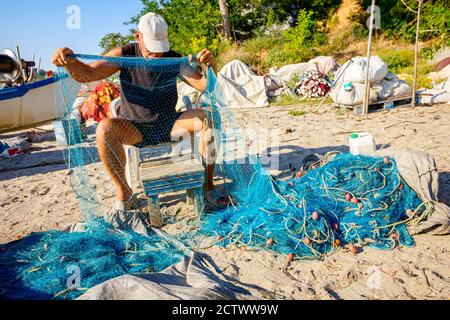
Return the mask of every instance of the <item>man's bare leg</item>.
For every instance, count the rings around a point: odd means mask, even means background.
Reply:
[[[215,165],[215,156],[212,160],[208,153],[208,146],[211,141],[212,133],[212,127],[210,123],[205,127],[205,120],[207,118],[204,110],[197,109],[188,111],[182,114],[179,119],[175,124],[171,133],[173,138],[177,139],[184,136],[187,133],[192,136],[196,133],[200,132],[200,143],[198,147],[198,150],[200,154],[207,163],[207,180],[205,188],[207,192],[215,189],[213,181]]]
[[[116,199],[119,201],[126,201],[132,196],[132,191],[128,185],[126,180],[125,173],[126,157],[124,149],[124,145],[135,145],[141,142],[143,138],[140,132],[128,120],[115,118],[117,119],[106,119],[100,122],[97,128],[96,137],[99,156],[107,171],[110,175],[118,191]]]

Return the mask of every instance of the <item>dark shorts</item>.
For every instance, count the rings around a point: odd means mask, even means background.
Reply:
[[[175,118],[170,121],[164,121],[163,125],[161,122],[153,123],[143,123],[132,121],[130,121],[138,130],[141,134],[143,138],[141,143],[134,146],[140,148],[152,145],[157,145],[163,143],[167,143],[172,141],[171,136],[171,132],[175,123],[181,115],[180,113],[177,118]]]

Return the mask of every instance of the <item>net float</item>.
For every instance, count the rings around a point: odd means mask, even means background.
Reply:
[[[397,233],[393,233],[390,235],[391,239],[396,240],[398,241],[399,239],[399,237]]]
[[[295,186],[293,182],[289,182],[288,185],[290,187],[294,187]]]
[[[220,241],[224,239],[221,235],[219,235],[215,238],[219,241]]]
[[[404,185],[402,183],[398,186],[400,187],[398,188],[400,191],[404,189]]]
[[[383,164],[388,164],[390,161],[389,157],[384,157],[383,162],[385,163]]]
[[[357,248],[355,245],[351,244],[350,243],[349,248],[352,254],[358,254],[359,252],[358,246]]]
[[[315,210],[312,214],[312,219],[314,220],[318,220],[319,218],[319,213],[316,211]]]
[[[306,245],[309,245],[307,246],[311,245],[311,240],[310,239],[306,237],[304,241]]]
[[[350,193],[347,193],[346,195],[346,199],[349,203],[353,197],[352,196]]]
[[[353,198],[349,201],[354,204],[358,204],[359,202],[360,201],[356,198]]]
[[[268,246],[272,246],[274,243],[274,239],[273,238],[269,238],[266,243]]]
[[[339,226],[336,222],[334,225],[333,223],[333,228],[335,231],[339,231]]]
[[[287,261],[289,262],[293,262],[295,258],[295,254],[292,253],[287,256]]]
[[[339,247],[341,245],[341,241],[338,239],[337,238],[334,242],[334,246],[337,247]]]

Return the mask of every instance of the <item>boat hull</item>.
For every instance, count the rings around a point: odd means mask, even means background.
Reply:
[[[0,133],[27,128],[48,122],[58,118],[58,113],[55,95],[57,79],[48,79],[14,88],[9,88],[0,90]]]

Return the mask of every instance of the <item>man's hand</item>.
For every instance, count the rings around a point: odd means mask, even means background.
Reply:
[[[196,61],[201,64],[203,64],[209,67],[210,65],[216,72],[216,68],[217,64],[215,59],[212,53],[207,49],[203,49],[198,53],[196,57]],[[195,57],[191,56],[190,56],[190,60],[193,61]]]
[[[60,67],[66,66],[67,65],[69,61],[68,56],[69,56],[75,53],[70,49],[65,47],[66,48],[59,48],[54,54],[52,58],[52,62],[55,66]]]

